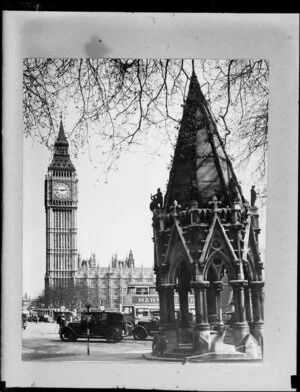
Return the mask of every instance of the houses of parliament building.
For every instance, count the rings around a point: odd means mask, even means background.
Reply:
[[[115,254],[112,258],[108,267],[100,267],[97,262],[95,252],[87,259],[82,259],[78,251],[77,242],[78,179],[76,171],[69,154],[69,144],[64,131],[63,124],[61,119],[58,135],[54,145],[54,153],[45,178],[45,194],[46,230],[46,262],[45,285],[45,299],[46,305],[51,307],[64,306],[71,308],[83,308],[88,301],[94,307],[103,306],[110,309],[119,309],[122,300],[127,291],[127,285],[138,283],[152,284],[155,280],[153,268],[136,267],[132,250],[124,260],[120,260]]]

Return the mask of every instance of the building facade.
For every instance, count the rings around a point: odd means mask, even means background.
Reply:
[[[78,257],[78,269],[76,273],[76,285],[78,290],[80,287],[83,293],[81,296],[82,300],[78,307],[83,307],[86,300],[91,303],[92,307],[104,306],[105,309],[111,309],[120,310],[129,287],[132,285],[140,284],[142,286],[155,285],[155,278],[153,268],[136,267],[131,249],[128,256],[123,260],[119,259],[116,254],[113,256],[108,267],[102,267],[96,264],[96,257],[94,253],[88,260],[82,260]]]
[[[65,134],[63,124],[61,119],[58,135],[54,145],[54,154],[45,179],[46,242],[45,302],[47,306],[54,307],[63,306],[80,309],[88,302],[95,308],[101,306],[112,309],[119,309],[126,294],[128,284],[140,283],[151,284],[155,281],[153,268],[136,267],[131,249],[127,258],[120,260],[116,254],[112,257],[108,267],[100,267],[94,252],[89,259],[82,259],[77,248],[77,220],[78,198],[78,181],[76,171],[69,154],[69,144]]]

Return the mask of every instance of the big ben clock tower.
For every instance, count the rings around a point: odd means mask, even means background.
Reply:
[[[69,144],[65,135],[63,125],[61,119],[59,131],[54,147],[54,153],[52,161],[48,168],[48,172],[45,178],[45,200],[46,222],[46,261],[45,290],[46,302],[49,304],[55,302],[60,302],[60,305],[65,305],[69,300],[62,295],[67,295],[67,289],[74,287],[75,280],[77,253],[77,215],[78,193],[77,184],[78,182],[75,168],[69,156]]]

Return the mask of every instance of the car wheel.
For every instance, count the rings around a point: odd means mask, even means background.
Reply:
[[[60,335],[60,339],[63,341],[72,341],[76,340],[76,338],[72,332],[69,329],[65,329],[61,331]]]
[[[144,340],[146,339],[148,335],[147,330],[143,327],[142,326],[138,326],[134,328],[133,332],[133,336],[135,340]]]
[[[106,338],[108,343],[115,343],[120,341],[122,337],[122,333],[121,332],[118,328],[113,327],[108,329]]]

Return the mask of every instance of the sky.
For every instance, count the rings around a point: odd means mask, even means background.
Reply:
[[[78,160],[71,158],[77,170],[78,184],[78,196],[79,200],[77,216],[78,220],[78,250],[83,258],[89,257],[95,251],[98,264],[103,267],[108,265],[115,251],[121,259],[126,257],[131,249],[135,259],[135,266],[153,267],[152,214],[149,208],[150,201],[150,195],[156,193],[158,186],[164,191],[168,176],[166,157],[170,158],[171,148],[165,147],[165,154],[155,159],[143,151],[136,153],[129,153],[121,158],[118,171],[111,172],[106,183],[104,176],[99,178],[99,169],[94,169],[87,157],[82,155]],[[23,222],[24,226],[23,243],[24,264],[23,275],[23,293],[27,292],[31,296],[36,296],[43,290],[44,282],[46,246],[44,195],[44,179],[47,172],[47,168],[52,158],[52,153],[45,147],[28,139],[24,138],[24,178],[23,183],[24,197]],[[68,134],[66,126],[64,133]]]
[[[150,195],[155,193],[159,186],[164,193],[169,173],[167,166],[172,152],[172,146],[163,146],[160,156],[152,156],[142,149],[138,152],[125,154],[119,162],[119,170],[110,173],[106,183],[104,176],[99,176],[100,169],[95,169],[85,154],[76,159],[70,155],[77,171],[79,195],[79,200],[77,216],[78,220],[78,250],[83,258],[89,257],[95,251],[98,264],[103,267],[108,266],[112,256],[116,252],[121,259],[126,257],[131,249],[133,253],[136,266],[153,267],[152,214],[149,208],[150,201]],[[52,158],[52,153],[46,147],[24,137],[23,194],[24,206],[23,219],[23,292],[33,297],[39,295],[44,287],[46,245],[44,195],[44,179],[47,172],[47,168]],[[236,171],[238,178],[242,180],[243,191],[247,199],[247,192],[252,184],[251,178],[247,178],[247,173],[240,173]],[[260,210],[260,220],[262,228],[261,244],[262,248],[264,241],[265,212]],[[68,127],[64,125],[66,136],[68,135]]]

